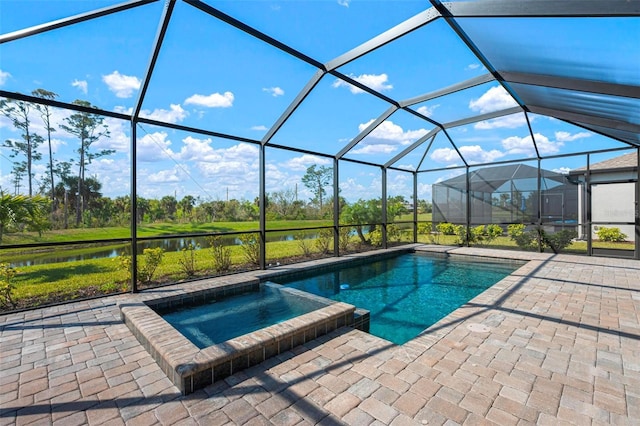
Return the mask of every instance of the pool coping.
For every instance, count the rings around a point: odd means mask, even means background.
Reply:
[[[485,257],[495,260],[525,262],[520,268],[471,300],[478,301],[501,292],[512,285],[522,269],[526,267],[532,257],[478,256],[474,254],[457,254],[454,247],[428,246],[421,244],[409,244],[382,251],[366,252],[343,257],[322,259],[231,276],[211,278],[198,282],[184,283],[173,289],[155,289],[138,293],[139,301],[119,303],[121,317],[123,321],[168,377],[184,395],[188,394],[245,369],[345,326],[368,332],[369,326],[369,312],[358,307],[318,296],[292,288],[286,288],[291,292],[298,292],[301,296],[324,301],[328,306],[269,327],[206,348],[200,349],[174,328],[152,309],[150,305],[164,307],[202,300],[217,291],[226,294],[236,294],[281,276],[333,267],[341,263],[368,262],[374,259],[396,256],[404,252],[426,252],[438,256],[450,256],[474,259]],[[439,321],[405,344],[399,345],[408,349],[414,344],[425,344],[424,338],[434,342],[448,332],[448,327],[438,328]],[[168,294],[157,297],[158,292]]]
[[[217,296],[227,296],[257,289],[262,284],[257,277],[243,281],[214,283],[208,286],[190,291],[178,292],[162,297],[119,304],[122,320],[169,378],[184,395],[189,394],[215,382],[324,335],[344,326],[353,326],[356,307],[341,302],[337,302],[307,293],[274,284],[284,291],[318,301],[326,306],[316,310],[244,335],[201,349],[195,345],[160,316],[153,308],[176,306],[193,303]]]

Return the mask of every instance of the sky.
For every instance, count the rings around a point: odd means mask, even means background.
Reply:
[[[142,107],[141,116],[253,140],[260,141],[316,73],[317,69],[183,2],[177,2]],[[29,93],[40,87],[57,93],[59,101],[85,100],[102,109],[131,115],[140,94],[164,1],[13,41],[0,45],[0,90]],[[467,19],[459,22],[498,70],[532,72],[568,77],[576,72],[588,79],[638,85],[640,56],[633,34],[640,34],[637,18],[622,22],[608,18],[568,19]],[[259,147],[255,144],[139,123],[137,130],[137,194],[149,198],[192,195],[203,201],[234,199],[254,200],[258,195]],[[206,3],[325,64],[431,6],[425,1],[361,1],[351,0],[279,1],[210,1]],[[442,19],[438,19],[339,68],[339,72],[395,100],[403,101],[486,74],[488,70]],[[327,73],[268,142],[333,156],[389,109],[389,104]],[[535,150],[524,113],[448,128],[447,133],[470,165],[528,158],[535,167]],[[399,109],[346,154],[344,158],[382,165],[436,127],[431,122]],[[518,105],[501,85],[494,81],[414,105],[413,110],[442,124]],[[87,166],[87,174],[99,178],[104,196],[114,197],[130,193],[130,121],[105,118],[110,134],[94,143],[92,150],[113,149],[116,153],[95,160]],[[4,34],[118,3],[114,0],[2,0],[0,28]],[[619,142],[556,119],[530,114],[528,119],[542,157],[626,146]],[[428,141],[393,165],[404,170],[446,169],[418,175],[418,198],[431,199],[431,185],[462,173],[460,156],[441,130],[432,142]],[[266,146],[266,192],[292,190],[304,201],[313,195],[300,181],[309,165],[332,166],[332,158]],[[381,196],[381,168],[341,161],[339,174],[341,195],[350,201]],[[79,140],[60,128],[71,112],[53,108],[53,149],[56,162],[75,159]],[[387,176],[388,194],[412,197],[412,174],[390,170]],[[561,173],[587,165],[583,156],[544,160],[541,167]],[[0,188],[13,193],[11,174],[13,160],[7,147],[0,150]],[[593,102],[621,109],[638,106],[614,99],[586,99],[581,93],[570,93],[569,99],[590,106]],[[0,141],[21,137],[8,119],[0,116]],[[34,165],[36,183],[42,180],[49,151],[45,144],[39,146],[44,158]],[[34,132],[46,135],[40,116],[33,110],[31,120]],[[537,89],[526,95],[535,98],[558,95]],[[591,163],[621,154],[594,154]]]

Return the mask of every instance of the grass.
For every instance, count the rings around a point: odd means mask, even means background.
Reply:
[[[110,239],[128,239],[131,235],[129,227],[107,227],[103,228],[76,228],[61,230],[53,230],[44,232],[41,237],[37,232],[20,232],[8,233],[3,236],[2,244],[9,245],[61,242],[69,242]],[[227,222],[197,223],[156,223],[137,226],[137,234],[139,238],[159,236],[203,233],[245,232],[259,230],[259,224],[256,220],[248,222]],[[332,220],[291,220],[289,221],[271,221],[267,223],[267,231],[295,228],[304,228],[326,226],[332,226]]]
[[[31,307],[56,301],[64,301],[99,294],[128,290],[129,274],[120,264],[120,259],[116,257],[73,261],[64,261],[49,264],[18,267],[18,275],[13,279],[16,287],[13,293],[14,300],[21,302],[23,307]],[[151,284],[156,285],[190,279],[180,262],[185,257],[185,251],[180,252],[166,252]],[[267,242],[266,253],[267,263],[288,263],[306,259],[299,240]],[[213,256],[208,246],[194,250],[195,274],[192,278],[215,276]],[[258,266],[248,264],[241,245],[229,246],[233,271],[254,269]],[[3,261],[16,262],[33,259],[46,254],[33,250],[29,253],[12,250],[0,251]],[[458,237],[450,235],[428,235],[420,234],[417,242],[432,244],[455,245]],[[485,247],[519,250],[518,246],[507,236],[501,236]],[[634,250],[634,243],[616,243],[594,242],[594,247]],[[569,253],[586,254],[587,244],[583,241],[575,241],[564,251]],[[80,256],[96,249],[95,245],[85,248],[80,247],[64,251],[65,256]],[[167,234],[174,234],[176,229],[183,230],[204,229],[200,227],[190,227],[186,226],[169,226],[165,228]],[[315,240],[308,240],[312,258],[322,256],[315,244]],[[244,222],[234,229],[253,230],[251,223]],[[285,226],[309,225],[309,221],[289,222]],[[409,232],[403,232],[402,242],[411,242],[412,238]],[[105,250],[120,248],[124,245],[110,245],[100,247]],[[151,228],[157,234],[162,229],[162,225]],[[352,246],[359,241],[355,236],[352,240]],[[139,256],[139,262],[144,263],[144,256]],[[285,228],[283,222],[279,229]],[[359,247],[361,251],[368,247]],[[150,228],[144,232],[151,232]],[[333,248],[333,243],[328,247]],[[91,230],[99,232],[103,230]]]
[[[90,295],[87,291],[98,294],[127,290],[129,285],[129,273],[122,267],[120,257],[53,263],[40,265],[17,267],[18,273],[13,281],[16,286],[13,295],[14,300],[34,306],[50,301],[67,300]],[[164,253],[163,259],[155,273],[152,285],[175,282],[191,278],[200,278],[215,275],[213,256],[209,247],[193,250],[196,275],[189,278],[180,261],[190,254],[188,250]],[[278,241],[267,243],[267,260],[286,262],[286,259],[299,259],[305,257],[298,241]],[[242,246],[229,246],[233,268],[237,270],[256,269],[257,265],[248,265]],[[312,239],[310,245],[314,257],[320,256]],[[144,256],[140,256],[138,261],[144,264]],[[76,253],[83,253],[82,249],[72,251]],[[29,255],[18,255],[18,259]]]

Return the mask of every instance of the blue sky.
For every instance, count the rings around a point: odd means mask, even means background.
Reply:
[[[142,116],[260,141],[315,73],[317,69],[184,3],[178,1],[142,107]],[[62,102],[84,99],[103,109],[129,114],[135,106],[164,2],[159,2],[0,45],[0,90],[27,93],[40,87],[57,93]],[[146,197],[195,195],[204,200],[232,198],[253,200],[258,194],[258,149],[256,145],[142,124],[138,128],[138,193]],[[312,1],[209,1],[211,5],[324,64],[429,7],[427,1],[376,1],[320,0]],[[565,76],[574,68],[583,71],[588,78],[599,79],[599,55],[606,55],[612,68],[619,70],[612,78],[619,83],[638,84],[628,54],[638,55],[628,31],[637,31],[637,19],[627,26],[607,20],[588,20],[586,24],[556,20],[475,20],[460,22],[496,58],[499,69],[515,66],[508,55],[499,54],[520,49],[525,60],[544,68],[531,71]],[[337,70],[398,102],[488,73],[442,18],[341,67]],[[389,104],[327,74],[270,142],[331,155],[336,153],[387,109]],[[446,129],[470,164],[534,157],[535,153],[523,113]],[[404,111],[397,111],[344,157],[382,165],[435,126]],[[515,106],[515,101],[494,81],[413,106],[417,112],[443,123]],[[0,28],[3,34],[120,2],[116,1],[2,0]],[[103,194],[112,197],[129,193],[130,135],[129,122],[106,118],[112,136],[97,143],[96,148],[116,149],[116,154],[93,161],[86,171],[103,182]],[[542,156],[618,147],[623,144],[561,121],[531,114],[531,125]],[[301,199],[310,198],[300,179],[311,164],[332,166],[329,158],[267,148],[267,192],[297,189]],[[340,171],[341,194],[350,200],[380,196],[381,174],[378,167],[345,164]],[[463,165],[442,131],[436,137],[420,170]],[[60,129],[54,133],[54,158],[69,162],[79,142]],[[461,168],[419,175],[419,197],[430,199],[431,184],[460,173]],[[388,173],[389,194],[411,196],[412,176],[408,173]],[[561,172],[586,165],[585,156],[543,161],[544,168]],[[0,187],[12,192],[10,152],[3,147],[0,159]],[[412,171],[422,159],[427,143],[397,163],[397,167]],[[0,117],[0,139],[5,140],[20,137],[7,120]],[[43,145],[44,159],[35,166],[36,181],[41,180],[47,156]],[[64,122],[67,111],[54,110],[54,125]],[[42,124],[34,113],[33,128],[44,136]],[[612,53],[608,47],[615,44],[620,50]],[[553,49],[545,36],[553,37]]]

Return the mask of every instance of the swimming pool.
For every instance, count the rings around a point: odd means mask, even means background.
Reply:
[[[259,279],[248,275],[232,278],[228,277],[181,285],[158,296],[152,292],[139,294],[139,300],[119,302],[121,318],[134,335],[178,389],[186,395],[238,372],[318,338],[344,326],[358,327],[355,318],[355,307],[298,290],[270,283],[261,283]],[[184,324],[174,327],[159,314],[173,311],[180,311]],[[214,335],[203,337],[201,328],[213,330]],[[193,308],[200,311],[199,318],[195,318]],[[195,326],[194,322],[201,322],[200,327]]]
[[[312,298],[300,297],[298,293],[293,293],[281,290],[278,285],[266,283],[243,293],[221,298],[215,297],[196,305],[190,305],[155,310],[165,320],[201,349],[226,341],[316,310],[328,305]]]
[[[476,261],[451,257],[439,257],[417,252],[351,266],[335,266],[321,271],[273,278],[272,281],[334,300],[344,302],[370,311],[370,333],[397,344],[403,344],[505,277],[521,266],[524,262],[504,262],[489,260]]]

